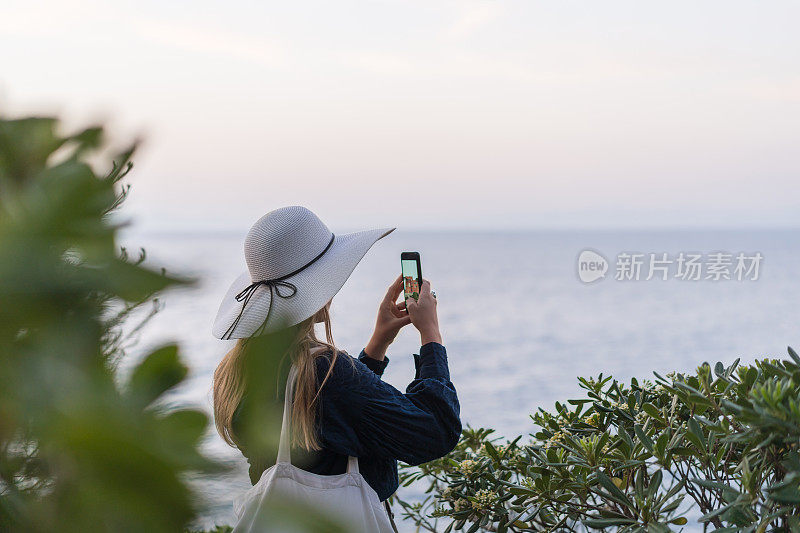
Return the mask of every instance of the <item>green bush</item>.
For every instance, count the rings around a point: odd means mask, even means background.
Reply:
[[[622,531],[670,531],[686,524],[689,518],[721,531],[800,531],[800,359],[790,347],[790,360],[760,360],[749,366],[701,365],[694,374],[674,373],[624,385],[609,376],[578,380],[584,395],[556,405],[552,413],[541,409],[531,417],[539,429],[526,443],[520,437],[500,443],[489,429],[466,429],[456,449],[445,458],[415,468],[403,467],[401,477],[404,485],[420,480],[429,484],[424,502],[401,502],[404,515],[426,531],[565,531],[612,529]]]
[[[183,380],[188,370],[180,363],[176,346],[164,346],[147,355],[124,384],[118,384],[115,367],[127,340],[120,327],[134,309],[149,302],[162,290],[187,282],[143,267],[143,256],[131,260],[116,245],[118,227],[109,216],[128,192],[118,182],[130,168],[131,149],[117,156],[107,175],[98,175],[86,161],[98,155],[103,143],[103,130],[93,127],[72,135],[60,135],[58,121],[50,117],[0,121],[0,531],[180,531],[195,515],[197,503],[182,477],[185,472],[210,470],[214,465],[197,451],[208,420],[203,412],[187,409],[168,412],[158,406],[163,394]]]

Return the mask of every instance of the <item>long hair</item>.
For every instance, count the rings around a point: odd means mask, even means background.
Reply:
[[[295,326],[270,334],[238,340],[234,346],[221,361],[214,373],[213,386],[214,419],[217,431],[226,443],[234,447],[240,447],[240,435],[235,434],[233,428],[234,415],[243,397],[248,391],[248,383],[257,386],[250,373],[263,374],[264,361],[277,361],[276,379],[280,381],[282,366],[287,357],[297,367],[292,416],[292,444],[310,451],[321,449],[315,425],[315,417],[319,394],[331,374],[338,355],[333,339],[329,309],[327,305],[315,315]],[[330,366],[321,384],[318,384],[315,360],[327,352],[331,353]],[[324,322],[326,342],[316,338],[315,322]],[[276,393],[282,389],[277,382]]]

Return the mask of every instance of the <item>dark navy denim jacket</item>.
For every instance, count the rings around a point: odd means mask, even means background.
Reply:
[[[450,379],[445,347],[433,341],[422,346],[419,354],[414,354],[416,371],[414,380],[407,386],[405,394],[380,379],[389,359],[381,361],[368,357],[363,350],[356,361],[347,352],[339,352],[334,368],[320,394],[316,421],[323,450],[312,452],[292,448],[292,463],[306,470],[323,476],[345,473],[348,454],[358,457],[360,472],[382,502],[398,489],[397,459],[413,466],[447,455],[455,446],[461,434],[460,407],[455,388]],[[249,472],[252,483],[256,483],[265,469],[275,463],[275,454],[257,456],[246,449],[241,449],[250,464]],[[317,358],[318,384],[322,382],[330,366],[331,353]]]

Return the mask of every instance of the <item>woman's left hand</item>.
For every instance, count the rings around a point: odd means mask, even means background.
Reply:
[[[384,298],[379,306],[375,328],[372,336],[364,351],[369,357],[380,360],[384,359],[387,348],[394,340],[401,328],[409,324],[411,320],[406,310],[405,300],[397,304],[398,297],[403,290],[403,283],[402,276],[399,276],[389,288]]]

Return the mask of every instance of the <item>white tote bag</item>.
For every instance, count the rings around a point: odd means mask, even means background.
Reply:
[[[265,471],[255,485],[234,501],[234,507],[237,523],[233,533],[295,533],[299,530],[288,525],[277,525],[268,517],[271,513],[267,503],[274,498],[288,497],[301,504],[306,504],[346,526],[346,530],[355,533],[394,533],[387,513],[376,494],[359,472],[358,459],[352,456],[348,457],[347,473],[325,476],[305,471],[292,465],[290,451],[293,386],[297,370],[292,364],[287,382],[280,440],[276,464]]]

